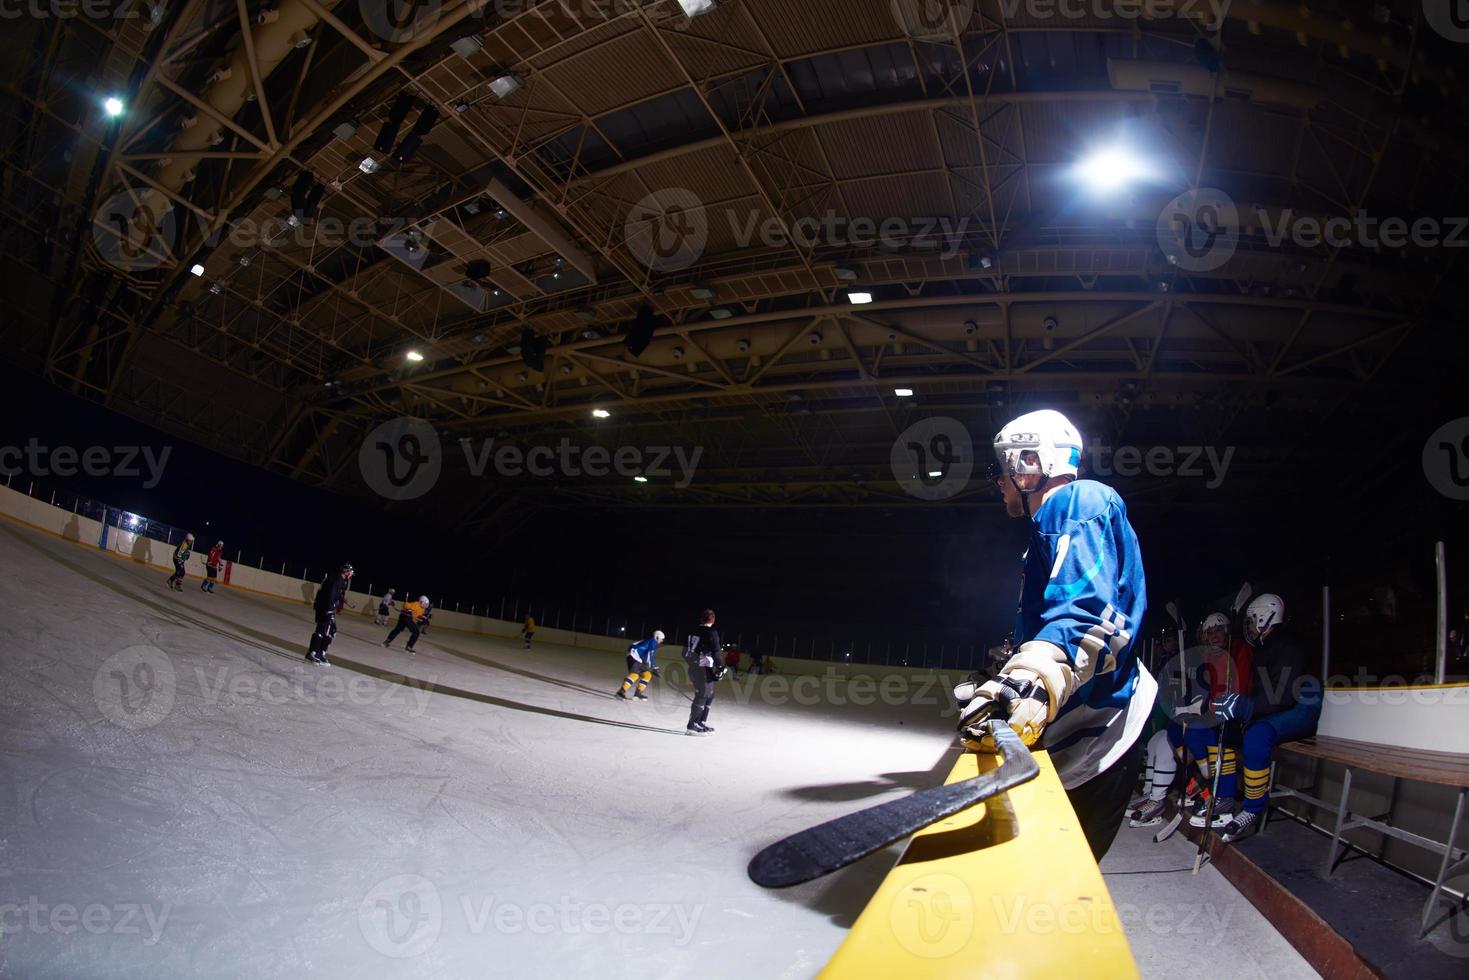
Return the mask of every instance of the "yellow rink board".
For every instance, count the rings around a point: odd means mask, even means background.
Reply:
[[[1036,751],[1040,772],[1035,779],[983,804],[973,807],[916,834],[824,971],[822,978],[983,978],[987,980],[1014,978],[1107,980],[1139,977],[1121,922],[1074,813],[1046,752]],[[970,778],[997,767],[997,757],[966,752],[953,768],[946,782]]]

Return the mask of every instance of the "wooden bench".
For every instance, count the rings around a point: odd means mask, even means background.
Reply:
[[[1325,871],[1327,878],[1335,871],[1339,853],[1343,852],[1341,837],[1347,831],[1363,827],[1444,855],[1422,916],[1420,938],[1428,932],[1430,919],[1446,879],[1469,867],[1468,852],[1454,845],[1469,793],[1469,754],[1435,751],[1357,741],[1338,737],[1319,736],[1281,744],[1278,749],[1344,766],[1344,774],[1339,801],[1333,804],[1313,797],[1297,789],[1272,785],[1272,797],[1296,798],[1313,807],[1336,812],[1335,828],[1332,834]],[[1408,779],[1457,788],[1457,802],[1445,842],[1439,842],[1386,823],[1387,814],[1375,818],[1352,813],[1347,806],[1354,770],[1362,770],[1400,779]]]

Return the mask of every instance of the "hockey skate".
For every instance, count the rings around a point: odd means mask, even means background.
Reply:
[[[1220,835],[1220,842],[1225,843],[1231,843],[1252,835],[1259,831],[1263,815],[1243,810],[1236,814],[1223,828]]]
[[[1129,819],[1129,826],[1133,828],[1140,828],[1156,826],[1162,824],[1164,811],[1167,805],[1166,797],[1162,799],[1145,799],[1142,804],[1130,810]]]

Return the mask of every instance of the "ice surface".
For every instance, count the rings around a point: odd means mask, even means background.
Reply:
[[[0,975],[28,978],[303,977],[807,978],[820,971],[896,857],[895,847],[821,881],[777,893],[756,888],[744,875],[748,858],[769,842],[844,812],[940,781],[953,764],[952,729],[938,688],[917,684],[863,706],[842,686],[778,677],[721,682],[707,738],[685,736],[687,685],[655,682],[652,701],[627,703],[611,698],[625,671],[621,656],[435,630],[413,656],[380,648],[386,630],[346,614],[327,670],[301,661],[311,627],[308,607],[226,589],[207,597],[192,578],[181,595],[164,588],[165,573],[0,520],[0,595],[8,626],[0,660]],[[1123,830],[1105,865],[1116,902],[1141,910],[1129,933],[1145,977],[1186,976],[1205,957],[1250,951],[1239,976],[1309,976],[1302,960],[1212,868],[1197,880],[1171,870],[1189,863],[1191,848],[1139,844],[1153,832]],[[664,648],[665,675],[683,680],[674,650]],[[1171,915],[1163,926],[1141,914],[1160,905]]]
[[[0,974],[27,978],[344,976],[807,977],[821,969],[897,854],[891,849],[824,881],[781,892],[762,891],[745,878],[745,863],[764,844],[827,818],[939,780],[952,763],[951,730],[933,690],[921,705],[844,704],[791,702],[787,680],[723,681],[710,720],[715,736],[685,736],[687,686],[656,683],[652,702],[625,703],[611,697],[624,672],[621,656],[437,631],[420,641],[417,657],[378,646],[387,631],[347,614],[325,670],[301,661],[311,628],[308,608],[224,588],[208,597],[191,578],[180,595],[164,588],[165,573],[0,520],[0,594],[9,627],[0,658],[0,930]],[[664,648],[668,676],[677,675],[676,653]]]

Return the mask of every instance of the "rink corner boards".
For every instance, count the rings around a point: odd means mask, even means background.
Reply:
[[[826,980],[837,978],[1046,978],[1083,975],[1090,980],[1133,978],[1140,976],[1115,906],[1048,755],[1040,750],[1033,754],[1041,769],[1038,778],[916,833],[820,976]],[[969,779],[999,765],[994,755],[963,753],[945,781]]]

